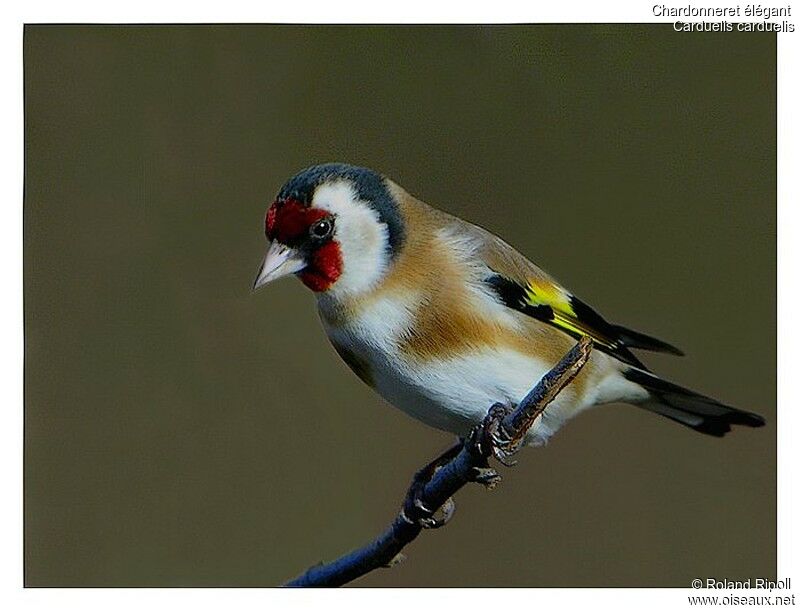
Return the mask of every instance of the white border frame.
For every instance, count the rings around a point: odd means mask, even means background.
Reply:
[[[653,3],[628,1],[599,3],[586,0],[543,4],[495,1],[476,6],[416,0],[386,7],[375,1],[287,2],[265,7],[241,0],[182,2],[143,0],[125,5],[94,0],[52,1],[41,0],[3,7],[2,36],[3,52],[1,58],[5,91],[1,116],[3,132],[1,232],[3,283],[7,291],[2,303],[2,353],[0,367],[4,400],[0,467],[7,500],[0,505],[2,538],[0,606],[7,609],[105,609],[111,606],[119,610],[187,606],[200,610],[231,606],[263,609],[265,603],[299,609],[380,606],[383,611],[422,607],[517,605],[568,605],[621,609],[688,607],[687,595],[712,592],[677,589],[441,589],[421,591],[413,589],[346,589],[338,591],[288,591],[272,589],[22,589],[22,377],[23,373],[22,244],[23,116],[22,43],[23,23],[136,23],[169,22],[179,23],[310,22],[353,23],[589,23],[593,22],[648,23],[669,22],[652,16]],[[779,577],[794,577],[800,586],[797,557],[798,531],[791,518],[797,516],[798,451],[792,436],[798,429],[800,394],[790,380],[797,368],[798,316],[794,309],[800,301],[797,283],[800,241],[797,236],[800,163],[797,152],[800,98],[798,94],[800,15],[794,23],[799,32],[778,34],[778,330],[778,395]],[[703,1],[698,6],[727,6],[723,2]],[[659,3],[683,7],[688,1]],[[762,0],[761,4],[783,6],[787,4]]]

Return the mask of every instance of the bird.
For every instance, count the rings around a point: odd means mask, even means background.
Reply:
[[[589,336],[595,349],[583,370],[552,402],[525,435],[523,445],[542,446],[570,419],[590,408],[611,403],[628,403],[707,435],[722,437],[735,425],[760,428],[765,422],[762,416],[727,405],[657,376],[631,350],[640,350],[682,355],[682,351],[661,340],[608,321],[542,269],[492,232],[420,201],[382,173],[342,162],[308,166],[285,182],[266,212],[264,231],[269,244],[253,285],[254,291],[279,278],[294,275],[314,293],[322,326],[334,349],[356,375],[392,405],[429,426],[465,437],[495,403],[514,407],[580,338]]]

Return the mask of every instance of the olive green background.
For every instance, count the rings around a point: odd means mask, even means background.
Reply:
[[[25,213],[25,305],[26,327],[25,561],[28,586],[272,586],[371,539],[393,518],[412,472],[453,441],[390,407],[347,370],[320,331],[312,295],[293,278],[251,295],[250,286],[264,251],[263,213],[284,180],[306,165],[335,160],[377,168],[426,201],[496,231],[612,320],[674,342],[689,356],[644,355],[645,361],[671,380],[765,415],[769,426],[714,439],[626,405],[594,410],[570,422],[545,449],[527,450],[494,493],[473,486],[458,495],[458,515],[446,529],[424,534],[407,549],[407,562],[359,580],[360,586],[688,586],[692,578],[776,576],[776,36],[768,34],[676,34],[669,25],[552,26],[519,27],[361,27],[189,26],[123,27],[27,26],[24,36],[26,140]]]

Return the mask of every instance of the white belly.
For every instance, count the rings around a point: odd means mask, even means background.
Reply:
[[[391,404],[427,425],[462,436],[483,419],[490,407],[496,403],[517,404],[553,365],[509,349],[490,349],[480,352],[421,363],[407,359],[393,346],[376,343],[374,334],[364,336],[354,329],[343,330],[326,328],[333,344],[352,353],[367,364],[374,389]],[[596,393],[590,392],[580,398],[568,386],[548,408],[544,415],[533,426],[527,440],[531,445],[542,445],[567,419],[595,403]]]
[[[551,367],[542,362],[508,349],[499,349],[437,361],[426,362],[424,366],[404,366],[376,374],[377,390],[391,403],[429,425],[461,435],[467,434],[470,428],[481,421],[491,406],[498,402],[507,405],[517,404]],[[565,420],[583,407],[570,389],[566,389],[548,409],[544,417],[535,424],[528,438],[529,443],[541,444],[557,430]]]

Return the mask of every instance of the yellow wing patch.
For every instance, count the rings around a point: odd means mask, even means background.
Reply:
[[[616,343],[585,321],[581,320],[575,309],[576,300],[560,286],[545,280],[529,279],[526,285],[524,296],[525,304],[534,308],[542,307],[549,308],[552,313],[551,323],[573,335],[587,335],[597,342],[609,348],[616,348]]]
[[[630,365],[646,370],[645,366],[629,349],[636,348],[679,355],[684,354],[675,347],[660,340],[618,325],[611,324],[585,303],[551,280],[539,278],[528,278],[524,284],[495,273],[484,280],[505,305],[561,330],[574,337],[588,336],[592,338],[599,349]]]

